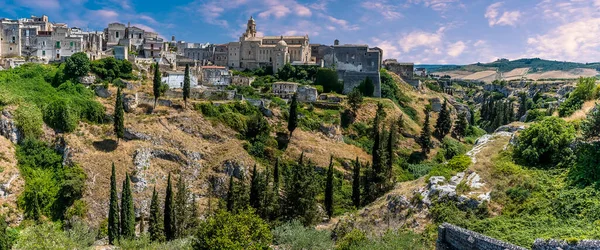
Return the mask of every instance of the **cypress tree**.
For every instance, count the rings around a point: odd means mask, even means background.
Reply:
[[[452,133],[455,138],[460,140],[461,139],[466,135],[466,132],[469,125],[467,120],[465,112],[459,112],[457,121],[455,125]]]
[[[524,92],[520,92],[519,95],[519,106],[517,114],[517,119],[519,119],[523,116],[525,115],[528,110],[527,103],[527,94]]]
[[[259,179],[257,171],[257,167],[255,163],[251,174],[250,187],[250,194],[249,198],[250,204],[253,208],[258,210],[260,206],[259,187]]]
[[[235,193],[235,189],[234,183],[233,176],[230,176],[228,192],[227,191],[226,204],[226,208],[228,212],[233,212],[234,207],[235,203],[235,198],[234,200]]]
[[[233,212],[236,213],[247,208],[249,204],[249,194],[247,190],[247,186],[245,180],[246,178],[244,174],[242,174],[239,181],[238,180],[238,184],[235,185],[234,191],[235,189],[234,198],[234,203]]]
[[[312,225],[316,219],[317,213],[317,206],[316,197],[318,193],[318,187],[314,181],[315,176],[314,167],[310,162],[307,164],[299,164],[290,174],[290,179],[285,181],[284,184],[282,204],[284,214],[287,220],[297,219],[306,226]]]
[[[299,159],[298,164],[300,165],[304,165],[303,160],[304,156],[304,152],[302,151],[300,156]]]
[[[169,241],[175,239],[176,229],[175,213],[174,206],[174,200],[172,187],[171,180],[171,175],[169,172],[167,186],[165,198],[164,217],[164,231],[166,240]]]
[[[469,111],[470,115],[469,120],[469,124],[473,126],[475,125],[475,112],[474,110],[470,108]]]
[[[437,138],[441,140],[442,139],[451,131],[452,126],[452,122],[446,100],[445,99],[442,105],[441,109],[440,114],[436,122],[435,129],[435,134]]]
[[[121,89],[119,86],[116,98],[115,106],[114,121],[114,131],[118,141],[124,137],[124,111],[122,95]]]
[[[135,235],[135,213],[129,176],[127,173],[125,179],[123,182],[123,187],[121,201],[121,236],[125,239],[133,239]]]
[[[383,167],[384,162],[382,161],[384,157],[383,156],[383,152],[381,146],[382,146],[381,139],[380,126],[381,122],[385,119],[386,114],[382,103],[378,103],[377,107],[376,115],[374,121],[372,135],[374,142],[372,149],[373,174],[376,175],[381,174]],[[373,176],[372,179],[377,183],[379,182],[376,176]]]
[[[154,103],[154,107],[155,109],[157,101],[161,94],[160,91],[162,83],[160,71],[158,62],[154,65],[155,73],[154,71],[153,85]]]
[[[8,250],[12,248],[11,244],[11,240],[9,235],[7,233],[8,224],[7,223],[4,215],[0,217],[0,250]]]
[[[273,220],[279,216],[280,200],[280,173],[279,158],[277,158],[276,161],[273,172],[273,190],[271,194],[272,201],[272,205],[270,217]]]
[[[357,157],[354,163],[353,173],[352,188],[352,199],[353,205],[357,208],[359,207],[361,202],[360,199],[360,170],[360,163],[358,157]]]
[[[292,98],[289,112],[288,123],[289,138],[291,139],[292,137],[293,132],[296,128],[298,124],[298,113],[297,109],[298,105],[297,98],[297,94],[295,93]]]
[[[431,134],[430,123],[430,109],[426,107],[425,112],[425,119],[421,133],[421,134],[418,141],[421,147],[424,154],[428,154],[429,153],[432,146]]]
[[[279,190],[279,184],[280,180],[279,179],[280,175],[279,170],[279,158],[277,158],[275,164],[273,172],[273,189],[276,194],[278,194]]]
[[[190,65],[186,64],[185,71],[183,86],[183,91],[184,107],[187,108],[187,99],[189,98],[190,94],[190,71],[189,66]]]
[[[333,162],[333,156],[330,156],[330,162],[327,173],[325,192],[325,209],[329,218],[331,218],[333,214]]]
[[[181,238],[185,236],[185,232],[187,227],[188,217],[189,212],[188,201],[189,194],[186,186],[185,181],[180,173],[180,176],[177,185],[177,192],[175,204],[175,211],[176,233],[176,237]]]
[[[120,227],[118,199],[117,190],[115,167],[113,162],[112,167],[110,193],[109,211],[108,222],[108,232],[109,244],[113,245],[119,237],[120,233]]]
[[[390,130],[388,134],[388,138],[386,148],[386,160],[385,181],[385,185],[386,191],[390,189],[392,187],[393,181],[393,165],[395,160],[396,160],[395,156],[396,136],[396,128],[393,122],[390,126]]]
[[[158,194],[154,186],[152,197],[150,208],[149,222],[149,227],[148,229],[151,242],[152,241],[161,241],[164,239],[163,228],[161,223],[159,203],[158,198]]]

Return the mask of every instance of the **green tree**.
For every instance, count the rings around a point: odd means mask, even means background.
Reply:
[[[339,81],[337,72],[335,70],[326,68],[319,68],[315,76],[315,85],[319,85],[323,86],[323,90],[326,94],[327,93],[333,92],[342,93],[343,87],[343,86]]]
[[[386,114],[382,103],[378,103],[378,107],[376,113],[373,123],[373,127],[372,136],[374,142],[372,149],[372,160],[373,164],[372,171],[365,177],[369,179],[368,180],[366,188],[365,199],[369,201],[375,200],[376,198],[383,189],[383,185],[384,181],[386,160],[385,150],[383,140],[384,142],[384,137],[381,132],[380,128],[385,118]]]
[[[154,186],[150,207],[149,226],[148,230],[151,241],[164,241],[164,235],[163,228],[160,211],[160,207],[158,198],[158,194]]]
[[[161,96],[161,89],[163,84],[162,83],[160,71],[158,62],[154,65],[154,69],[153,88],[154,100],[154,104],[153,109],[154,107],[155,109],[158,98]]]
[[[443,104],[442,104],[440,113],[435,126],[435,131],[434,133],[437,138],[441,140],[442,139],[451,131],[452,127],[452,122],[446,100],[444,100]]]
[[[171,175],[169,172],[166,191],[165,200],[164,213],[163,211],[164,217],[164,231],[166,240],[170,241],[175,239],[176,229],[176,223],[174,203],[174,196],[172,188],[171,179]]]
[[[246,123],[246,128],[245,135],[247,140],[253,141],[262,139],[267,136],[269,136],[271,129],[268,122],[265,118],[261,113],[254,113]]]
[[[432,142],[431,138],[430,117],[430,109],[426,107],[425,112],[425,120],[423,126],[418,142],[422,149],[423,154],[428,154],[433,145]]]
[[[565,167],[573,165],[574,156],[573,151],[569,146],[574,142],[576,132],[573,125],[557,117],[548,117],[539,122],[535,123],[521,132],[517,140],[513,157],[520,163],[529,166],[534,166],[540,168]]]
[[[111,180],[110,193],[109,215],[108,218],[108,232],[109,244],[114,244],[119,237],[120,233],[120,227],[119,210],[116,179],[115,167],[113,162],[112,167],[112,172],[110,180]]]
[[[353,205],[357,208],[360,206],[361,202],[360,185],[361,181],[360,174],[361,162],[360,164],[359,160],[357,156],[356,159],[354,163],[353,171],[352,188],[352,199]]]
[[[84,52],[77,52],[66,59],[65,64],[64,72],[67,77],[72,78],[76,78],[86,76],[90,70],[90,61],[87,56]]]
[[[296,68],[290,64],[288,63],[286,63],[282,68],[277,71],[276,75],[277,79],[279,79],[283,81],[288,81],[296,77]],[[297,79],[300,80],[302,79]]]
[[[12,248],[12,241],[7,231],[8,225],[5,219],[5,216],[1,216],[0,219],[0,250],[8,250]]]
[[[275,164],[273,171],[273,183],[272,200],[273,198],[272,204],[271,215],[271,219],[273,219],[277,218],[280,214],[279,215],[280,199],[280,165],[279,158],[277,158]]]
[[[187,101],[190,95],[190,71],[189,66],[190,65],[186,64],[185,71],[183,86],[183,91],[184,107],[187,108]]]
[[[330,156],[330,163],[327,172],[326,182],[325,193],[325,202],[324,200],[325,208],[326,212],[330,220],[333,214],[333,187],[334,189],[333,182],[333,177],[334,179],[333,172],[333,156]]]
[[[600,137],[600,104],[596,103],[595,107],[588,113],[586,119],[581,123],[582,133],[585,140],[589,140],[594,139]]]
[[[457,120],[453,129],[452,135],[457,139],[463,139],[466,134],[469,124],[466,117],[466,113],[464,112],[459,112],[457,119]]]
[[[393,166],[396,159],[395,153],[397,140],[396,133],[396,127],[394,122],[390,126],[390,130],[388,134],[386,146],[386,164],[384,185],[385,191],[390,190],[393,186]]]
[[[289,113],[288,124],[289,137],[291,140],[293,133],[293,131],[297,128],[298,124],[298,106],[297,95],[296,92],[293,96],[291,101]]]
[[[194,239],[193,246],[194,249],[268,249],[272,241],[272,235],[268,224],[255,214],[253,210],[245,210],[235,214],[223,211],[219,212],[201,223]]]
[[[371,78],[367,77],[363,80],[357,88],[362,94],[364,96],[370,97],[374,96],[375,86],[372,81]]]
[[[527,94],[524,92],[520,92],[518,96],[519,96],[519,106],[517,114],[517,119],[519,119],[523,116],[525,115],[528,110],[529,109],[527,99],[528,101]]]
[[[228,212],[233,212],[233,211],[235,204],[235,184],[233,179],[233,175],[231,175],[229,179],[229,186],[226,198],[226,208]]]
[[[318,187],[314,181],[315,178],[314,167],[312,163],[304,164],[302,154],[299,162],[284,183],[283,196],[281,205],[284,215],[287,220],[292,220],[297,219],[303,223],[306,226],[312,225],[317,218],[317,205],[316,196],[318,193]]]
[[[187,225],[190,220],[190,214],[191,208],[189,202],[188,203],[189,194],[186,183],[181,173],[177,185],[177,192],[174,210],[175,208],[176,234],[176,238],[182,238],[186,236]]]
[[[259,177],[257,171],[257,167],[255,163],[251,174],[250,187],[250,197],[249,195],[250,204],[253,208],[258,210],[260,206],[260,202],[259,193],[260,193],[259,186]]]
[[[121,236],[125,239],[133,239],[135,236],[135,214],[132,194],[130,184],[130,179],[128,174],[126,173],[125,179],[123,182],[123,186],[121,200]]]
[[[353,113],[356,114],[358,109],[359,109],[363,102],[363,96],[361,92],[359,90],[355,89],[349,93],[347,97],[348,99],[348,103]]]
[[[79,119],[79,115],[76,109],[73,108],[72,103],[68,100],[63,98],[59,98],[48,104],[48,105],[45,109],[44,119],[46,123],[51,127],[58,130],[65,132],[70,132],[74,131],[78,124]]]
[[[124,137],[124,111],[122,95],[121,88],[118,88],[118,92],[117,93],[115,106],[114,123],[114,131],[118,141]]]

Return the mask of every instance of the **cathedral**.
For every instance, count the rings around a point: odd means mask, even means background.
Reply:
[[[271,66],[275,72],[287,63],[298,64],[306,64],[310,63],[311,57],[311,49],[309,43],[309,39],[308,35],[302,36],[271,36],[257,37],[256,21],[252,17],[248,20],[246,32],[240,38],[238,42],[232,42],[228,44],[228,61],[227,66],[231,68],[249,69],[253,69],[266,66]]]

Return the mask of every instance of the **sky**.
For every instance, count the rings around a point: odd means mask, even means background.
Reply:
[[[125,0],[0,0],[0,17],[15,19],[35,15],[49,15],[50,21],[66,23],[71,27],[78,27],[91,30],[103,30],[110,22],[119,22],[157,32],[164,38],[203,43],[225,43],[238,40],[245,30],[247,21],[251,15],[256,21],[259,34],[268,35],[309,35],[310,42],[331,45],[336,38],[343,44],[365,44],[383,49],[383,59],[392,58],[402,62],[413,62],[419,64],[467,64],[479,62],[490,62],[500,58],[512,59],[538,57],[544,59],[581,62],[600,62],[600,0],[356,0]]]

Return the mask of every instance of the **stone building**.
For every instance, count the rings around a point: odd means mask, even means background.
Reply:
[[[272,86],[272,91],[274,95],[280,98],[285,99],[291,99],[293,95],[297,92],[299,84],[298,83],[290,82],[274,82]]]
[[[375,91],[372,96],[381,97],[381,87],[380,79],[381,59],[383,52],[380,48],[371,48],[367,45],[358,45],[346,44],[342,45],[336,40],[333,46],[315,44],[311,45],[311,49],[313,58],[317,63],[326,67],[336,69],[339,79],[343,80],[344,84],[344,94],[349,93],[351,91],[367,78],[370,78],[375,86]]]
[[[191,48],[187,48],[183,49],[183,55],[188,58],[198,61],[202,65],[206,65],[227,66],[228,56],[228,48],[227,44],[222,44],[218,45],[214,44],[198,44],[197,47]]]
[[[411,80],[413,79],[414,71],[414,63],[401,63],[399,62],[395,59],[387,59],[383,61],[383,63],[384,67],[389,71],[394,73],[406,80]]]
[[[236,76],[232,76],[231,83],[232,85],[239,86],[251,86],[255,79],[255,77],[250,77],[238,75],[234,75]]]
[[[166,71],[164,75],[160,81],[164,82],[169,85],[169,89],[174,89],[183,88],[183,83],[185,75],[185,72],[181,71]],[[194,74],[190,74],[190,88],[194,88],[198,86],[198,80]]]
[[[310,103],[318,101],[317,100],[318,93],[316,88],[306,85],[302,85],[297,88],[298,97],[297,95],[297,97],[299,102],[306,102]]]
[[[232,42],[228,44],[228,55],[227,66],[239,69],[253,69],[268,66],[274,67],[274,73],[279,69],[277,65],[282,66],[286,63],[294,62],[298,64],[310,64],[311,52],[308,35],[302,36],[271,36],[257,37],[256,21],[251,17],[248,21],[246,31],[237,42]]]
[[[202,66],[200,69],[200,73],[201,81],[202,85],[223,88],[231,84],[231,75],[229,71],[226,67],[220,66]]]
[[[106,41],[104,50],[105,50],[110,47],[114,46],[119,45],[120,40],[126,38],[125,34],[126,28],[127,27],[123,24],[119,23],[110,23],[106,29],[105,28],[104,33]]]

